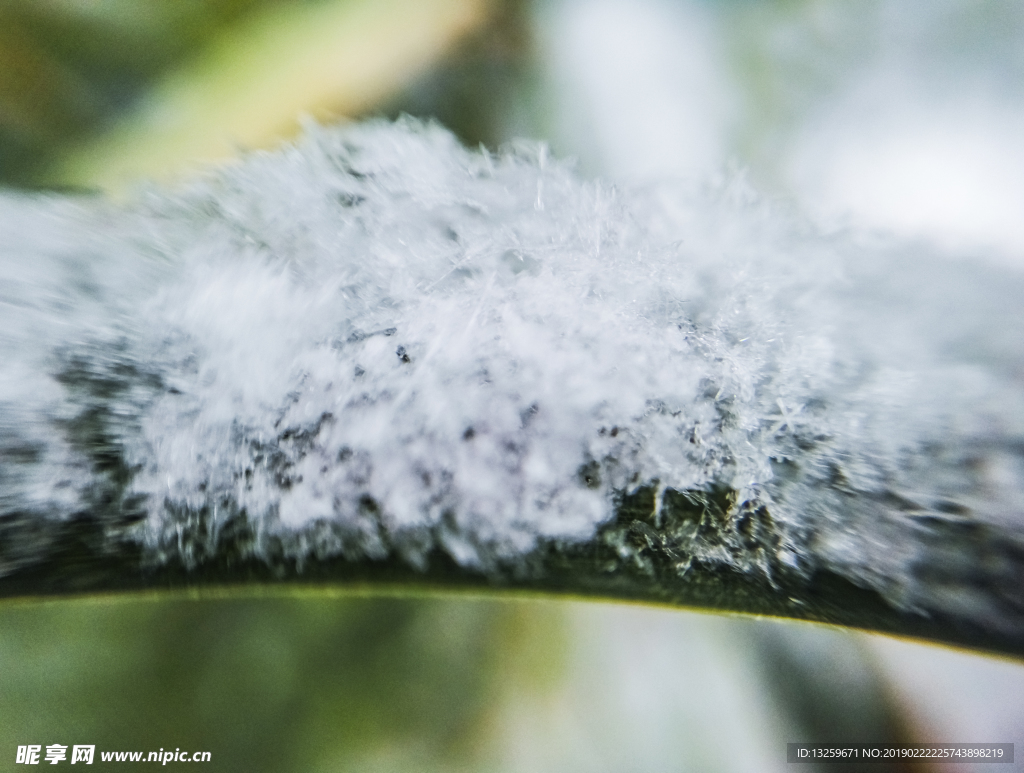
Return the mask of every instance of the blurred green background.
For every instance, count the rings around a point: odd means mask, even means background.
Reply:
[[[576,156],[582,172],[628,178],[713,174],[731,161],[770,193],[857,209],[856,185],[842,159],[861,176],[860,138],[899,137],[904,115],[919,101],[922,115],[967,115],[956,95],[971,94],[978,120],[940,142],[928,168],[939,171],[965,147],[996,145],[1001,168],[1018,164],[1012,130],[1024,99],[1024,6],[1010,2],[900,2],[896,0],[678,0],[85,0],[0,0],[0,185],[12,188],[103,189],[118,195],[144,179],[174,180],[247,149],[270,148],[297,133],[302,115],[329,121],[406,113],[439,119],[469,145],[496,146],[518,136],[545,139],[558,154]],[[211,751],[209,769],[229,771],[783,771],[786,741],[1024,741],[1024,669],[1015,664],[822,628],[615,606],[452,597],[249,596],[227,598],[158,598],[0,604],[0,770],[13,769],[18,744],[97,744],[97,751],[179,749]],[[962,223],[957,234],[1015,250],[1022,242],[1015,218],[969,221],[944,214],[899,220],[897,205],[857,210],[872,226],[926,228]],[[987,167],[959,167],[921,183],[952,195],[977,179],[983,206],[990,189],[1012,204],[1021,197],[1018,177],[983,177]],[[898,164],[885,162],[877,180],[895,180]]]
[[[561,630],[553,611],[514,603],[397,599],[270,598],[208,600],[180,599],[65,602],[6,606],[0,612],[0,769],[9,770],[17,744],[96,744],[99,750],[199,749],[212,752],[211,769],[236,771],[335,770],[475,770],[506,685],[540,689],[557,673]]]
[[[519,86],[529,47],[524,0],[153,0],[1,0],[0,5],[0,182],[8,185],[114,187],[148,176],[162,177],[234,155],[238,150],[271,147],[298,132],[301,116],[327,120],[409,112],[435,116],[471,143],[498,143],[507,137],[498,105],[514,101],[507,92]]]

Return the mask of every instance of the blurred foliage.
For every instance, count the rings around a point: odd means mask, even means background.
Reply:
[[[489,20],[475,34],[468,36],[449,54],[424,71],[402,90],[382,103],[378,111],[389,117],[396,117],[401,113],[437,119],[471,147],[481,144],[493,148],[517,138],[534,136],[543,118],[536,113],[543,74],[536,58],[530,18],[531,0],[506,0],[493,6]]]
[[[486,751],[492,710],[508,685],[539,689],[559,670],[562,630],[555,608],[517,603],[439,600],[279,597],[220,600],[67,601],[35,606],[0,606],[0,755],[13,754],[17,744],[97,744],[97,751],[183,749],[210,751],[216,771],[479,769]]]
[[[0,182],[14,184],[31,180],[34,171],[65,144],[100,128],[118,113],[132,104],[159,73],[196,51],[215,34],[257,5],[287,0],[137,0],[0,0]]]
[[[172,179],[236,156],[240,150],[271,148],[298,133],[303,115],[325,122],[365,115],[450,51],[460,38],[481,28],[488,17],[488,0],[309,0],[260,8],[213,37],[199,52],[161,76],[138,102],[104,132],[57,155],[44,177],[50,181],[116,191],[135,185],[140,178]]]
[[[518,103],[510,98],[529,47],[524,0],[156,0],[150,2],[57,0],[0,0],[0,185],[76,185],[116,187],[144,176],[162,175],[233,154],[240,147],[265,147],[296,132],[301,113],[324,119],[404,111],[441,118],[470,143],[494,140],[509,122],[495,106]]]

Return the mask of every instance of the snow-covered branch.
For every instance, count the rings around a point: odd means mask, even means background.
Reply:
[[[819,232],[790,212],[759,200],[737,176],[702,185],[626,190],[580,180],[541,147],[523,145],[498,155],[466,151],[440,127],[406,121],[310,131],[298,145],[275,154],[257,154],[176,192],[145,190],[124,206],[97,199],[4,195],[0,204],[0,595],[25,595],[244,582],[370,582],[551,590],[826,620],[1024,654],[1024,335],[1024,276],[931,254],[925,247]]]

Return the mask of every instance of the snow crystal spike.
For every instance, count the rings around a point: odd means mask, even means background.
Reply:
[[[255,155],[176,192],[150,191],[129,204],[49,196],[0,195],[0,597],[17,597],[226,586],[389,586],[559,593],[815,620],[1024,656],[1024,336],[1024,279],[1019,274],[927,253],[920,245],[874,245],[822,235],[769,205],[685,187],[621,190],[579,180],[563,165],[522,148],[482,160],[437,126],[407,120],[315,132],[285,152]]]

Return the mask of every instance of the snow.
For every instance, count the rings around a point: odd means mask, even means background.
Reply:
[[[782,534],[777,559],[798,569],[823,564],[910,607],[923,597],[913,578],[920,518],[980,522],[1019,532],[1024,459],[1024,277],[994,266],[972,265],[914,243],[892,243],[853,233],[824,233],[785,207],[760,200],[735,173],[704,184],[666,184],[633,190],[582,180],[538,146],[522,144],[499,154],[467,150],[441,127],[408,121],[310,129],[297,146],[251,156],[176,191],[143,190],[129,203],[6,194],[0,198],[0,517],[64,518],[96,506],[96,480],[117,476],[98,461],[105,450],[128,472],[117,496],[146,515],[138,536],[151,547],[172,550],[191,514],[219,523],[242,510],[260,535],[336,533],[334,542],[295,541],[301,550],[378,558],[394,553],[419,567],[436,547],[472,568],[519,560],[543,540],[587,541],[613,515],[616,493],[651,484],[678,490],[731,489],[739,501],[765,504]]]

